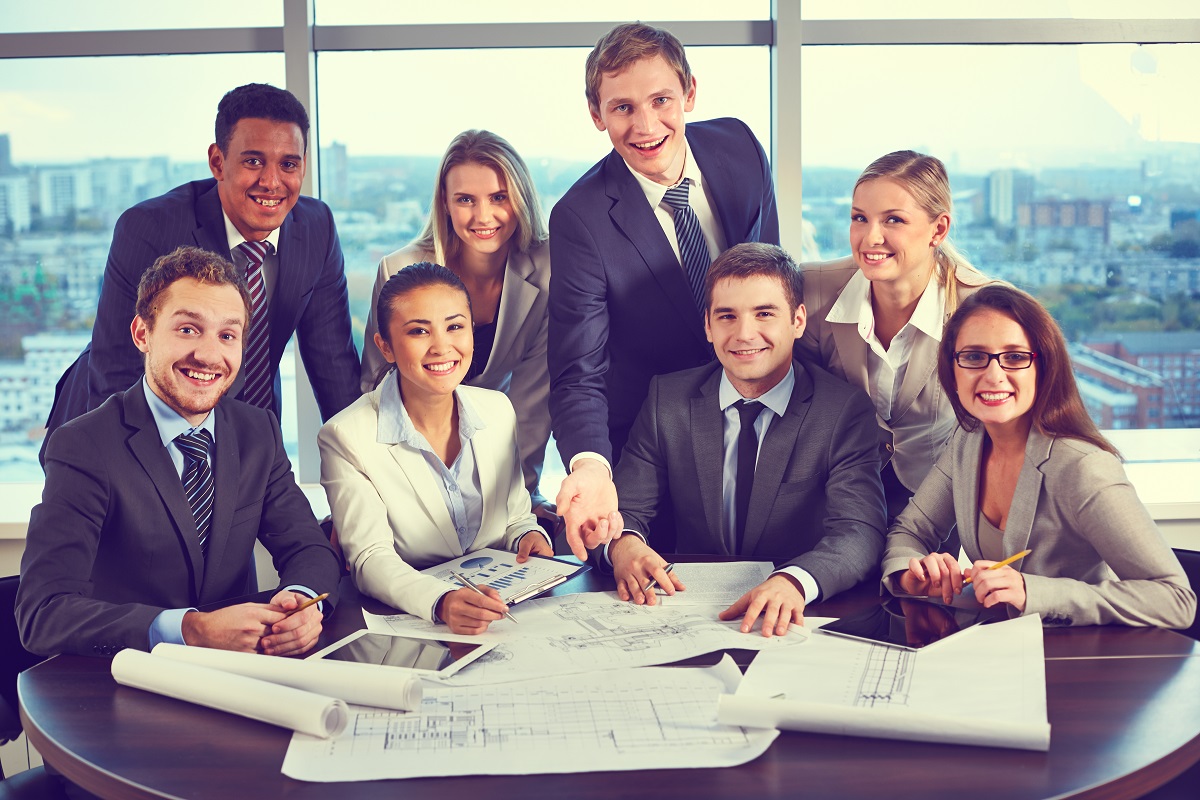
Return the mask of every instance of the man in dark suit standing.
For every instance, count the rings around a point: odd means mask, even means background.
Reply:
[[[254,328],[248,332],[246,361],[233,395],[281,416],[279,362],[288,341],[295,332],[323,419],[328,419],[358,397],[358,358],[352,339],[343,257],[330,209],[321,201],[299,195],[306,168],[309,121],[305,109],[291,93],[265,84],[249,84],[230,91],[220,100],[208,162],[213,178],[191,182],[128,209],[117,222],[105,269],[91,343],[58,383],[47,436],[61,424],[102,404],[111,394],[128,388],[142,372],[142,359],[129,340],[128,329],[140,277],[156,259],[182,245],[197,246],[231,260],[246,273],[256,314]]]
[[[316,605],[289,616],[305,599],[337,590],[338,564],[290,470],[276,419],[267,411],[233,399],[221,400],[239,375],[251,300],[241,272],[222,257],[195,247],[183,247],[159,259],[141,276],[131,330],[133,346],[144,355],[144,377],[88,413],[64,425],[49,438],[43,500],[31,513],[15,611],[24,647],[39,654],[110,655],[125,647],[149,649],[160,641],[282,655],[310,650],[321,629],[322,609]],[[203,614],[195,609],[245,594],[253,579],[250,555],[256,538],[270,551],[282,582],[269,604],[243,603]]]
[[[761,614],[763,635],[784,634],[791,622],[802,623],[805,604],[853,586],[878,565],[886,530],[874,408],[865,393],[815,367],[793,360],[793,344],[804,331],[803,274],[783,249],[765,244],[741,244],[724,251],[707,273],[704,329],[720,362],[654,378],[614,474],[627,533],[606,547],[622,599],[654,604],[657,596],[644,588],[652,578],[670,595],[683,587],[646,540],[652,519],[667,508],[677,516],[680,552],[728,555],[775,562],[777,571],[720,615],[724,620],[743,615],[742,630],[747,633]]]
[[[621,530],[609,468],[623,445],[652,376],[710,362],[712,353],[704,337],[700,306],[703,277],[711,260],[727,247],[742,242],[779,242],[778,222],[771,175],[764,150],[744,123],[728,118],[685,125],[684,114],[693,110],[697,87],[681,43],[668,32],[638,23],[618,26],[601,38],[587,59],[587,103],[596,128],[609,134],[614,150],[579,179],[554,208],[549,222],[552,271],[549,300],[551,407],[554,435],[570,473],[558,497],[559,513],[566,518],[568,538],[577,555]]]

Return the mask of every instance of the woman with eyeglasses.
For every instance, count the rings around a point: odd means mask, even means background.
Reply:
[[[1076,385],[1064,337],[1049,313],[1032,297],[1007,285],[983,287],[962,303],[947,326],[939,348],[938,377],[960,423],[944,453],[889,531],[883,563],[884,584],[894,592],[952,599],[967,589],[986,607],[1007,603],[1010,615],[1040,613],[1046,625],[1127,624],[1185,628],[1193,622],[1197,600],[1180,565],[1127,480],[1116,449],[1100,433],[1087,414]],[[972,566],[963,572],[954,553],[936,552],[938,544],[955,525]],[[1032,553],[1012,565],[993,569],[998,562],[1027,549]]]
[[[805,267],[805,302],[809,320],[797,348],[807,358],[866,391],[874,403],[882,432],[881,463],[889,519],[899,513],[937,460],[956,425],[952,408],[934,378],[939,336],[960,301],[991,279],[976,270],[950,241],[952,199],[946,168],[938,158],[908,150],[890,153],[875,160],[859,176],[852,195],[849,230],[852,259]]]

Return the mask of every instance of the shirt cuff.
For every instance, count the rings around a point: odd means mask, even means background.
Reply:
[[[799,567],[793,566],[787,566],[772,573],[772,575],[783,574],[793,577],[800,582],[805,598],[805,607],[817,601],[819,597],[819,588],[817,583],[811,574]]]
[[[568,466],[568,472],[573,471],[578,461],[587,458],[594,459],[600,462],[607,469],[611,481],[612,477],[612,466],[606,458],[598,453],[590,451],[583,451],[572,457]]]
[[[548,534],[539,528],[540,529],[531,529],[520,536],[514,544],[514,552],[519,551],[521,542],[524,538],[526,536],[533,534],[541,535],[553,552],[553,543]]]
[[[611,567],[612,563],[609,554],[609,548],[611,544],[621,537],[617,536],[604,544],[603,553],[604,563]],[[635,536],[640,539],[643,543],[648,545],[648,541],[645,535],[635,530],[629,529],[622,529],[621,535],[629,534]]]
[[[149,629],[149,647],[151,651],[158,644],[163,642],[181,645],[186,645],[182,632],[182,620],[186,613],[198,610],[194,608],[183,608],[179,609],[167,609],[161,612],[152,622]]]
[[[320,595],[306,586],[297,584],[284,587],[284,590],[296,592],[305,595],[311,599]],[[325,601],[322,600],[317,602],[317,607],[320,612],[324,614]]]

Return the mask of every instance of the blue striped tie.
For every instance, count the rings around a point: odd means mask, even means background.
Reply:
[[[673,218],[682,262],[697,308],[702,311],[704,306],[704,287],[705,277],[710,265],[710,254],[699,221],[688,200],[689,186],[688,179],[684,179],[679,185],[668,189],[664,197],[665,202],[673,209]]]
[[[251,322],[244,351],[242,368],[245,373],[245,381],[238,398],[260,408],[273,409],[274,377],[270,362],[268,300],[262,273],[262,266],[265,256],[271,249],[269,241],[255,242],[246,241],[236,247],[246,258],[246,280],[251,300]]]
[[[195,519],[198,536],[202,553],[206,554],[209,526],[211,521],[214,492],[214,481],[208,458],[213,441],[211,433],[204,428],[189,434],[181,434],[175,438],[175,444],[184,455],[185,463],[182,478],[183,487]]]

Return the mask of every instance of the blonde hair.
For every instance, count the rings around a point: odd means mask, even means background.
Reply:
[[[454,137],[444,155],[439,168],[428,220],[415,245],[434,254],[434,260],[438,265],[456,262],[463,244],[453,230],[446,204],[446,178],[451,168],[463,164],[471,163],[494,168],[504,178],[510,203],[516,216],[518,225],[511,241],[518,251],[526,252],[546,240],[548,236],[537,195],[526,164],[506,140],[486,130],[467,130]]]
[[[692,83],[692,74],[682,43],[668,31],[637,22],[616,26],[599,39],[587,58],[585,72],[585,92],[590,108],[598,114],[600,100],[599,95],[600,85],[604,75],[619,73],[637,61],[661,55],[678,77],[684,94],[688,93]]]
[[[949,182],[944,164],[938,158],[907,150],[891,152],[875,160],[861,173],[855,185],[855,190],[865,182],[879,178],[887,178],[901,185],[932,220],[943,214],[952,216],[952,201]],[[956,271],[960,268],[974,269],[973,265],[957,250],[947,234],[934,250],[938,283],[944,287],[946,296],[946,315],[951,315],[958,306]]]

